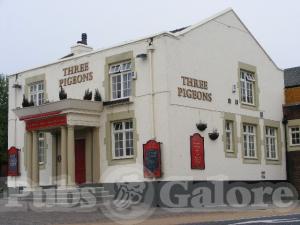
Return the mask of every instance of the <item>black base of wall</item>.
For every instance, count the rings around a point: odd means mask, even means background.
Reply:
[[[157,207],[193,207],[198,204],[198,206],[202,200],[204,205],[206,201],[202,198],[210,199],[213,205],[223,204],[228,205],[232,204],[232,202],[236,202],[238,204],[244,201],[245,195],[241,196],[246,192],[246,197],[252,196],[249,204],[257,203],[255,199],[255,189],[258,194],[264,190],[272,190],[271,194],[265,194],[262,201],[265,203],[272,203],[272,194],[276,189],[284,187],[285,188],[289,188],[293,194],[292,198],[287,198],[287,200],[294,200],[298,199],[298,194],[295,188],[285,180],[273,181],[271,181],[159,181],[151,182],[129,183],[121,183],[117,184],[113,183],[106,183],[102,184],[110,193],[114,195],[116,199],[120,200],[120,198],[128,196],[123,192],[130,192],[132,196],[142,195],[144,203]],[[229,196],[234,192],[234,198]],[[202,193],[204,189],[206,193]],[[239,190],[242,190],[242,195]],[[239,191],[233,191],[237,189]]]
[[[143,182],[119,183],[86,184],[78,186],[80,187],[96,187],[103,186],[105,190],[117,200],[128,201],[135,203],[141,202],[154,207],[178,208],[193,207],[193,208],[207,205],[224,205],[241,204],[245,202],[249,205],[261,203],[272,204],[272,198],[275,191],[281,188],[287,188],[293,194],[285,200],[294,200],[298,199],[298,194],[293,185],[285,181],[272,181],[165,181]],[[9,193],[20,193],[24,187],[18,187],[16,188],[9,188]],[[257,202],[258,197],[267,189],[269,193],[262,195],[260,202]],[[57,186],[44,186],[43,189],[54,188]]]

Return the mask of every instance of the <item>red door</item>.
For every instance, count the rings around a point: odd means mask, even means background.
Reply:
[[[81,184],[86,182],[86,178],[85,163],[85,140],[83,139],[79,139],[81,140],[75,140],[75,180],[76,184]]]

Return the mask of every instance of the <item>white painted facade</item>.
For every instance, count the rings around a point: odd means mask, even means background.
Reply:
[[[153,138],[162,143],[162,177],[155,180],[239,180],[243,181],[256,180],[286,180],[286,173],[284,139],[284,131],[281,122],[283,117],[282,108],[284,101],[284,86],[283,73],[273,62],[249,32],[232,10],[227,10],[199,24],[187,28],[182,31],[174,33],[167,32],[153,36],[153,45],[149,47],[150,37],[110,48],[77,55],[59,60],[51,64],[28,70],[19,73],[17,81],[22,87],[22,90],[11,88],[16,81],[16,75],[9,76],[9,146],[15,146],[21,149],[20,156],[20,177],[8,177],[8,187],[26,186],[26,170],[24,165],[25,151],[25,123],[18,118],[13,110],[22,105],[22,97],[26,87],[25,80],[30,77],[45,74],[47,99],[51,102],[59,101],[59,80],[63,78],[63,68],[88,62],[89,68],[93,73],[93,80],[63,87],[71,99],[82,99],[85,89],[93,90],[98,88],[104,100],[108,101],[104,83],[106,58],[126,52],[133,52],[136,77],[133,81],[135,88],[135,94],[131,98],[131,103],[119,105],[105,106],[100,115],[99,126],[100,164],[99,169],[101,177],[98,183],[107,183],[113,181],[103,175],[107,169],[113,169],[122,173],[122,169],[128,165],[135,165],[143,178],[143,171],[140,166],[143,165],[143,144]],[[107,148],[106,125],[108,115],[133,110],[136,121],[137,143],[135,162],[125,164],[120,161],[110,166],[107,157],[110,153]],[[239,62],[251,65],[256,68],[259,102],[258,109],[247,109],[242,107],[239,98],[239,89],[232,91],[234,85],[238,86],[239,80]],[[243,163],[242,149],[241,116],[253,117],[259,120],[260,136],[256,138],[260,141],[261,158],[258,163]],[[279,164],[268,164],[265,157],[264,130],[264,120],[271,120],[280,123],[281,138],[277,150],[282,153]],[[212,101],[203,101],[178,96],[178,87],[183,87],[181,76],[207,81],[208,85],[208,92],[212,94]],[[238,148],[236,157],[226,157],[223,138],[224,132],[224,113],[234,113],[237,130],[236,139]],[[200,170],[191,169],[190,144],[190,136],[198,132],[204,137],[205,147],[205,170]],[[53,185],[52,150],[53,141],[50,134],[47,134],[46,166],[40,170],[40,185]],[[221,136],[213,142],[207,134],[216,128]],[[196,125],[200,121],[207,122],[207,129],[202,132],[198,131]],[[132,177],[127,181],[136,181],[151,180]],[[148,54],[146,59],[135,57],[143,53]],[[262,179],[262,172],[266,174]],[[237,106],[234,100],[238,100]],[[228,103],[229,98],[233,101]]]

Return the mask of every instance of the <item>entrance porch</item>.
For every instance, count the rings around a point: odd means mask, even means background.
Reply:
[[[27,187],[32,188],[40,186],[40,169],[38,153],[38,132],[46,132],[51,140],[51,148],[46,150],[51,152],[52,157],[51,164],[51,171],[46,175],[51,180],[50,184],[58,186],[74,186],[85,183],[100,183],[100,142],[99,137],[100,115],[103,109],[102,103],[90,101],[70,99],[66,99],[58,102],[48,103],[43,105],[17,109],[14,111],[20,120],[24,121],[26,126],[25,153],[27,176]]]

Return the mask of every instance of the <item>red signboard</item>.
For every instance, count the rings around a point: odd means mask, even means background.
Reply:
[[[8,151],[8,176],[18,176],[20,175],[19,170],[19,155],[18,153],[19,151],[20,150],[15,147],[11,147]]]
[[[161,152],[160,143],[155,141],[156,140],[150,140],[145,144],[143,146],[143,151],[144,171],[144,177],[149,178],[160,178],[161,176]]]
[[[190,145],[191,163],[191,169],[205,169],[204,149],[204,139],[200,134],[196,133],[191,136],[190,137]]]
[[[57,115],[59,116],[48,117],[39,119],[31,120],[26,121],[26,130],[30,131],[40,129],[52,127],[62,126],[67,124],[67,116],[65,115]]]
[[[43,113],[39,114],[31,115],[20,117],[20,120],[25,120],[36,119],[40,118],[47,117],[55,115],[60,114],[61,111],[53,111],[51,112]]]

